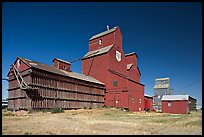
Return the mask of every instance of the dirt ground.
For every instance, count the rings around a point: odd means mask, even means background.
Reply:
[[[6,112],[2,111],[2,134],[5,135],[17,134],[20,135],[29,135],[33,134],[38,135],[79,135],[77,134],[84,135],[202,135],[202,111],[190,112],[192,113],[184,115],[174,114],[170,114],[151,112],[148,113],[144,112],[127,112],[119,109],[113,108],[100,108],[98,109],[89,109],[71,110],[67,110],[63,113],[57,113],[53,114],[49,112],[44,113],[42,112],[35,112],[29,113],[26,111],[10,112]]]

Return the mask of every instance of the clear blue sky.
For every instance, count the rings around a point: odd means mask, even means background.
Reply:
[[[154,78],[165,77],[171,77],[171,88],[190,95],[196,98],[199,104],[202,104],[202,15],[202,4],[197,2],[178,2],[174,3],[166,2],[162,3],[154,2],[147,2],[143,3],[139,2],[130,3],[113,3],[109,2],[97,3],[80,2],[74,3],[69,2],[65,3],[59,2],[44,2],[37,3],[31,2],[26,3],[2,2],[2,77],[6,77],[11,64],[15,61],[16,57],[19,56],[50,65],[52,64],[52,58],[57,57],[69,61],[71,61],[84,56],[88,50],[88,41],[91,36],[106,30],[107,24],[111,28],[115,26],[119,26],[121,30],[123,38],[123,51],[127,53],[135,51],[138,55],[138,63],[141,73],[141,81],[145,86],[145,94],[153,95]],[[71,70],[75,72],[81,73],[81,60],[72,64]],[[8,81],[2,81],[2,97],[7,98]],[[174,94],[180,94],[178,91]]]

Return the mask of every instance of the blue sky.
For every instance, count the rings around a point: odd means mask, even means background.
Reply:
[[[145,93],[153,96],[154,79],[161,77],[170,77],[171,81],[170,84],[176,94],[184,93],[188,94],[197,99],[199,105],[202,105],[202,5],[198,2],[165,2],[161,3],[157,2],[136,2],[132,3],[118,2],[110,3],[112,2],[84,2],[86,3],[78,2],[77,3],[69,2],[65,3],[61,2],[17,2],[2,2],[2,77],[6,78],[8,72],[11,64],[15,61],[16,57],[19,56],[50,65],[52,65],[52,58],[57,57],[69,61],[82,57],[88,52],[88,41],[91,36],[106,30],[107,25],[111,28],[115,26],[119,26],[121,30],[123,38],[123,51],[127,53],[135,51],[138,56],[138,64],[141,74],[141,81],[145,86]],[[71,70],[75,72],[81,73],[81,61],[71,64]],[[2,81],[2,98],[7,97],[8,81]]]

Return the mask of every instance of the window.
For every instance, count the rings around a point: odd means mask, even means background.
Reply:
[[[160,98],[160,96],[157,97]]]
[[[134,103],[134,97],[132,97],[132,103]]]
[[[113,81],[113,86],[117,86],[118,85],[118,81],[116,80]]]
[[[102,39],[99,40],[99,45],[103,44],[102,43]]]
[[[66,66],[64,66],[64,70],[66,70]]]
[[[171,107],[172,106],[172,102],[168,102],[168,106]]]
[[[140,102],[141,104],[141,100],[140,98]]]

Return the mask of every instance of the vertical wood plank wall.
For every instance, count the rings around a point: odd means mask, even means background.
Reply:
[[[8,101],[8,109],[12,109],[16,110],[23,109],[48,109],[57,107],[65,109],[77,109],[87,107],[95,108],[104,106],[104,97],[105,89],[103,85],[98,84],[80,80],[66,77],[54,74],[39,70],[32,70],[32,72],[27,71],[22,73],[23,78],[26,83],[33,88],[37,88],[30,91],[23,91],[21,90],[17,81],[15,77],[11,76],[9,78]],[[25,96],[25,92],[29,96],[27,97]]]

